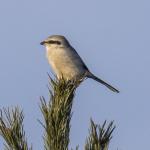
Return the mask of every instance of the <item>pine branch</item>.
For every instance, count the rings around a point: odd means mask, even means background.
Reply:
[[[44,150],[68,150],[70,140],[69,136],[70,132],[70,127],[71,127],[70,123],[72,116],[72,110],[71,112],[74,97],[76,89],[81,81],[82,79],[79,81],[67,81],[63,79],[57,80],[59,79],[53,80],[50,77],[50,84],[51,88],[49,88],[50,99],[47,103],[44,97],[40,97],[41,101],[40,108],[44,119],[44,123],[40,122],[44,129],[44,137],[43,135],[44,143]],[[13,109],[9,109],[4,108],[2,111],[0,108],[0,135],[4,138],[5,142],[5,150],[32,150],[32,147],[28,147],[27,138],[26,140],[25,133],[23,123],[24,116],[22,111],[17,106]],[[91,119],[91,125],[89,133],[90,134],[86,141],[85,150],[108,150],[109,143],[112,137],[112,132],[114,131],[115,127],[111,121],[106,127],[106,120],[102,126],[95,124]],[[80,149],[77,145],[76,150]]]
[[[50,96],[50,100],[47,104],[46,102],[44,98],[45,97],[41,97],[41,103],[40,107],[44,118],[44,123],[45,124],[41,123],[45,130],[44,140],[44,144],[45,150],[68,150],[69,141],[70,141],[69,137],[70,129],[70,122],[72,115],[71,109],[72,109],[73,100],[75,91],[78,84],[78,82],[74,81],[66,81],[63,79],[59,80],[55,80],[55,81],[50,78],[50,83],[52,90],[49,89]]]
[[[23,121],[24,117],[23,112],[17,107],[13,108],[15,109],[9,109],[4,108],[3,110],[0,110],[0,134],[4,139],[6,143],[5,145],[5,149],[8,150],[32,150],[32,147],[28,148],[27,139],[26,141],[25,133],[23,125]]]
[[[112,132],[114,131],[115,127],[113,124],[113,121],[109,123],[108,127],[106,127],[106,121],[104,122],[102,126],[95,124],[92,120],[91,118],[91,121],[90,134],[86,142],[85,146],[85,150],[108,150],[108,148],[110,141],[112,138]]]

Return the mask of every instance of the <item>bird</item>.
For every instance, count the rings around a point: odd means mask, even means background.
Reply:
[[[46,56],[50,65],[52,68],[52,69],[56,75],[57,78],[60,79],[63,77],[63,79],[68,80],[75,80],[83,78],[89,78],[93,79],[98,82],[105,86],[109,89],[114,92],[119,93],[119,90],[118,90],[111,85],[107,83],[93,74],[88,68],[85,64],[84,62],[77,52],[71,45],[65,36],[61,35],[52,35],[40,43],[41,45],[45,46],[46,50]]]

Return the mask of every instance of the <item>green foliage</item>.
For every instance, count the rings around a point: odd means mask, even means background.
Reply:
[[[40,106],[44,119],[44,124],[42,123],[43,126],[45,130],[44,141],[45,142],[44,146],[46,150],[68,150],[68,146],[70,139],[69,140],[70,126],[70,121],[72,116],[72,112],[71,111],[73,102],[74,94],[76,87],[76,83],[78,82],[69,82],[71,81],[66,82],[66,81],[62,79],[57,81],[58,80],[55,81],[50,78],[52,90],[48,90],[51,94],[49,102],[47,104],[43,96],[41,99],[41,106]]]
[[[0,132],[1,136],[5,139],[6,142],[5,147],[6,150],[32,150],[32,147],[28,148],[28,146],[27,141],[25,137],[25,132],[23,126],[23,122],[24,116],[22,111],[17,107],[14,107],[16,108],[10,110],[9,108],[7,109],[0,110]]]
[[[90,134],[86,142],[85,146],[85,150],[108,150],[108,146],[110,141],[112,137],[112,132],[114,131],[115,127],[113,124],[113,121],[109,123],[108,127],[106,127],[106,121],[104,122],[102,126],[95,124],[92,120],[91,118],[91,121]]]
[[[81,81],[65,81],[64,79],[56,80],[52,80],[50,77],[50,87],[49,89],[50,97],[47,102],[44,97],[41,97],[40,109],[42,113],[44,120],[40,122],[44,129],[44,133],[43,137],[44,143],[44,150],[68,150],[70,140],[69,136],[71,127],[70,123],[72,116],[72,107],[76,89]],[[17,106],[13,109],[5,109],[0,110],[0,135],[4,138],[5,142],[5,150],[32,150],[32,147],[29,147],[26,139],[24,130],[23,123],[24,116],[22,111]],[[115,127],[111,121],[106,127],[106,120],[102,126],[94,123],[91,118],[91,126],[89,132],[89,136],[86,141],[84,149],[87,150],[108,150],[109,143],[112,137],[112,132],[114,131]],[[77,146],[75,150],[79,150],[79,146]]]

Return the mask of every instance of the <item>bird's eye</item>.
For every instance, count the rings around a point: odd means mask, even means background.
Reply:
[[[48,43],[53,44],[61,45],[61,42],[59,41],[50,40]]]

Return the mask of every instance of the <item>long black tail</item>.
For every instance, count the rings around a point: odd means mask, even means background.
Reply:
[[[118,93],[119,93],[119,90],[118,90],[104,81],[100,79],[91,73],[87,74],[87,77],[90,78],[91,78],[100,83],[104,85],[112,91]]]

